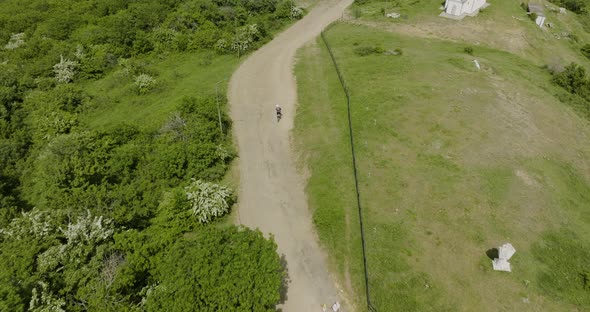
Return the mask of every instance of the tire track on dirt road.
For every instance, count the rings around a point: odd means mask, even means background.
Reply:
[[[303,18],[253,54],[238,68],[231,78],[228,93],[230,104],[231,116],[234,121],[234,131],[238,146],[240,181],[238,209],[241,223],[249,227],[258,228],[264,233],[271,233],[277,242],[279,253],[285,257],[290,281],[288,285],[286,300],[280,307],[284,312],[322,311],[319,306],[343,299],[333,278],[327,269],[326,256],[320,247],[312,223],[312,218],[304,191],[304,180],[296,170],[294,156],[290,143],[290,131],[293,126],[296,102],[296,85],[292,70],[296,51],[307,42],[317,37],[325,27],[342,16],[343,11],[354,0],[322,0]],[[283,118],[278,124],[274,112],[274,104],[280,104],[284,114]]]

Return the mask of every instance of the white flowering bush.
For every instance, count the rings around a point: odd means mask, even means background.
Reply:
[[[37,260],[39,272],[48,272],[55,271],[61,265],[73,264],[78,265],[87,258],[88,255],[93,252],[94,248],[112,237],[114,231],[113,220],[99,216],[93,216],[88,210],[86,214],[77,218],[75,222],[70,221],[65,229],[59,228],[59,230],[66,240],[65,244],[56,245],[49,248],[38,256]]]
[[[66,251],[67,253],[67,245],[59,245],[57,246],[53,246],[49,248],[45,251],[38,255],[37,260],[37,270],[40,272],[52,272],[56,271],[60,264],[60,263],[64,262],[65,256]]]
[[[291,18],[298,19],[300,19],[303,15],[303,11],[302,9],[298,7],[292,6],[291,9]]]
[[[12,34],[10,40],[9,38],[9,42],[3,47],[7,50],[13,50],[21,46],[25,43],[24,39],[25,37],[25,33],[15,33],[17,34]]]
[[[76,50],[74,54],[75,57],[80,60],[85,57],[84,49],[82,45],[80,44],[78,44],[76,48]]]
[[[215,44],[215,50],[221,53],[225,52],[228,48],[228,44],[227,40],[223,39],[219,39]]]
[[[167,51],[172,50],[176,47],[179,34],[177,31],[164,27],[157,27],[150,32],[151,41],[153,44],[156,51]]]
[[[50,292],[50,288],[47,283],[41,281],[37,284],[41,286],[40,291],[37,286],[32,289],[32,296],[29,305],[29,312],[65,312],[64,306],[67,304],[63,298],[59,298],[55,296]]]
[[[69,222],[67,227],[65,230],[60,228],[62,232],[67,240],[67,244],[71,245],[78,244],[95,245],[111,237],[114,231],[112,223],[112,220],[98,216],[94,216],[93,217],[89,210],[85,216],[78,217],[75,223]]]
[[[22,213],[20,217],[13,219],[11,223],[4,228],[0,228],[0,238],[5,239],[21,240],[26,237],[31,236],[35,237],[37,239],[43,239],[54,233],[56,228],[55,227],[52,218],[48,213],[41,211],[34,207],[31,211]]]
[[[141,74],[137,76],[136,75],[134,82],[136,89],[139,94],[144,94],[150,91],[154,88],[156,84],[156,80],[152,77],[149,75],[145,74]]]
[[[224,160],[224,161],[230,159],[231,159],[232,154],[228,150],[227,148],[220,144],[219,144],[216,149],[215,153],[218,158]]]
[[[247,26],[236,34],[232,41],[231,50],[238,52],[238,55],[249,49],[259,34],[258,24],[252,24]]]
[[[59,63],[53,66],[53,70],[55,74],[55,78],[57,82],[62,83],[68,83],[72,81],[75,75],[75,71],[78,65],[78,62],[67,59],[66,60],[62,55]]]
[[[212,183],[199,180],[192,179],[193,182],[185,188],[186,195],[191,205],[191,211],[200,223],[207,223],[228,213],[232,200],[232,191],[227,187]]]

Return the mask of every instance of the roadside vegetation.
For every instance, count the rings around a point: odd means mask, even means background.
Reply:
[[[274,33],[302,16],[305,11],[291,6],[293,1],[202,0],[180,1],[7,1],[1,3],[0,20],[0,311],[275,311],[284,277],[275,243],[257,231],[232,225],[227,216],[237,198],[224,179],[235,153],[231,140],[231,121],[225,113],[225,84],[241,56],[269,41]]]
[[[554,75],[547,69],[546,52],[506,48],[493,31],[477,45],[470,39],[445,41],[426,36],[413,36],[403,24],[408,23],[419,29],[421,24],[410,15],[407,21],[395,21],[396,29],[367,16],[333,25],[326,33],[351,93],[351,110],[365,230],[371,299],[376,311],[494,311],[503,310],[536,311],[584,310],[590,303],[588,268],[590,245],[590,220],[587,212],[590,199],[590,122],[584,110],[587,78],[582,69],[574,65]],[[362,258],[349,140],[345,97],[323,42],[319,40],[300,51],[296,68],[299,104],[294,131],[304,166],[310,170],[307,192],[321,240],[327,248],[346,289],[352,294],[359,311],[365,306]],[[511,243],[518,249],[511,261],[513,273],[495,272],[486,251],[507,242]],[[561,45],[548,49],[565,50],[563,68],[573,60],[587,66],[576,45],[564,40]],[[503,10],[518,10],[518,3],[503,9],[495,2],[481,16],[501,15]],[[367,7],[359,6],[363,11],[379,6],[393,6],[392,2],[367,1]],[[575,97],[580,105],[563,105],[568,97]],[[420,3],[407,9],[421,10]],[[525,32],[537,29],[523,25]],[[477,69],[473,59],[477,59],[482,69]]]

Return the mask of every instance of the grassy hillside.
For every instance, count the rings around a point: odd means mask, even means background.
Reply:
[[[552,76],[535,61],[489,47],[473,46],[473,56],[465,52],[465,44],[408,36],[343,22],[326,32],[352,94],[352,114],[365,224],[370,285],[373,303],[378,311],[539,311],[583,310],[590,302],[590,294],[584,281],[590,248],[590,220],[588,216],[590,183],[590,127],[587,121],[555,98],[564,92],[550,82]],[[319,41],[301,50],[296,70],[299,86],[299,107],[295,130],[296,142],[311,173],[307,190],[320,236],[360,310],[365,305],[357,212],[355,203],[344,96],[325,49]],[[518,251],[512,260],[513,273],[493,272],[486,250],[511,242]],[[394,51],[399,48],[404,54],[382,53],[359,56],[365,51]],[[481,63],[481,70],[476,69],[473,58]]]
[[[161,57],[151,57],[140,60],[146,70],[155,74],[157,87],[150,95],[140,95],[133,91],[133,77],[123,75],[126,68],[122,66],[103,79],[87,83],[86,89],[93,100],[93,102],[82,117],[91,127],[98,127],[118,124],[124,122],[135,124],[152,129],[158,127],[163,124],[183,97],[190,96],[203,97],[216,95],[216,86],[224,111],[225,91],[229,77],[240,61],[233,55],[217,56],[207,52],[188,54],[174,54]]]

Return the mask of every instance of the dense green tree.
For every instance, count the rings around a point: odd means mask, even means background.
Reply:
[[[194,271],[197,280],[167,287],[177,287],[180,295],[207,285],[206,299],[197,299],[197,306],[207,310],[269,311],[274,309],[282,275],[274,242],[263,239],[261,233],[237,228],[217,229],[219,223],[202,226],[193,215],[185,189],[193,178],[213,186],[222,179],[235,155],[230,139],[231,120],[218,108],[226,99],[213,97],[185,98],[161,126],[149,128],[117,124],[101,129],[88,127],[89,114],[102,99],[90,97],[85,90],[92,79],[102,79],[117,67],[120,82],[133,86],[134,78],[143,74],[163,80],[154,69],[163,56],[188,50],[198,50],[209,54],[251,51],[270,39],[272,31],[280,28],[290,16],[291,2],[287,0],[62,0],[2,0],[0,15],[0,311],[9,311],[137,311],[152,310],[172,299],[175,295],[161,287],[174,281],[162,276],[178,276],[182,270]],[[228,209],[234,199],[223,197],[223,210]],[[171,250],[181,256],[182,262],[170,265],[174,256]],[[192,254],[203,259],[202,263],[189,260]],[[137,96],[151,96],[164,84],[151,91]],[[245,283],[244,276],[255,282]],[[197,240],[184,240],[194,235]]]
[[[588,87],[588,80],[586,76],[586,73],[584,68],[574,63],[572,63],[565,67],[564,71],[557,73],[555,73],[553,78],[554,82],[562,87],[571,93],[583,95]]]
[[[155,281],[159,283],[152,284],[151,291],[147,296],[146,309],[148,311],[234,311],[275,311],[275,307],[280,299],[280,289],[283,277],[283,271],[279,257],[276,252],[276,244],[272,241],[265,240],[261,232],[232,226],[227,228],[208,227],[199,229],[191,238],[178,240],[168,251],[156,269]]]

